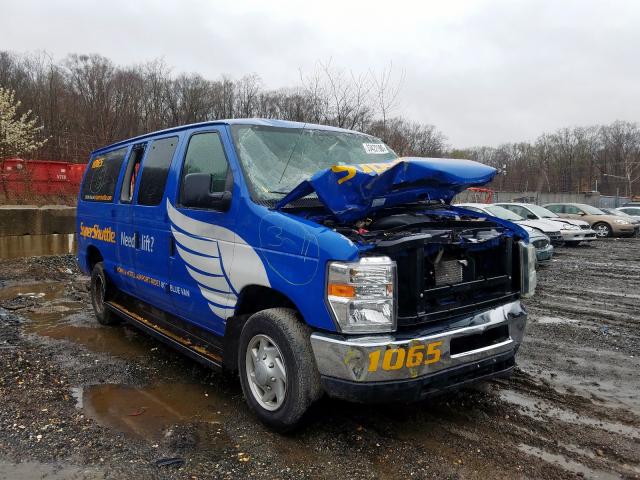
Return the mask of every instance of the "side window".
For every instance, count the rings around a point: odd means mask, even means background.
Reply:
[[[639,216],[640,214],[640,208],[629,208],[622,210],[622,211],[630,215],[637,216]]]
[[[138,176],[140,166],[144,153],[144,144],[140,145],[135,145],[132,150],[129,158],[122,184],[120,197],[120,201],[126,203],[130,203],[133,197],[136,180]]]
[[[152,141],[142,169],[140,184],[138,191],[137,202],[140,205],[154,206],[159,204],[163,197],[167,178],[169,170],[178,142],[178,137],[171,137]]]
[[[118,178],[123,161],[127,152],[127,147],[94,157],[90,163],[87,170],[81,192],[82,199],[86,201],[112,202]]]
[[[564,212],[568,214],[579,214],[582,212],[579,208],[572,205],[565,205],[564,208]]]
[[[563,213],[562,208],[560,205],[548,205],[546,208],[551,211],[557,214],[559,213]]]
[[[206,173],[211,175],[210,193],[225,192],[228,170],[229,166],[227,161],[222,143],[218,133],[212,132],[205,132],[207,133],[196,134],[191,137],[185,157],[181,180],[180,193],[180,204],[183,199],[182,194],[186,175],[194,173]]]
[[[524,208],[520,206],[516,206],[514,205],[515,206],[510,206],[510,210],[520,216],[526,219],[528,218],[529,211]]]

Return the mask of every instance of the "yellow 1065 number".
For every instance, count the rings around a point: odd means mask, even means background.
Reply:
[[[397,348],[389,348],[384,351],[384,356],[381,349],[369,353],[369,365],[368,369],[371,373],[377,371],[380,367],[384,370],[398,370],[404,367],[410,368],[437,363],[441,357],[441,349],[442,341],[437,341],[425,345],[423,344],[414,345],[407,349],[403,347]]]

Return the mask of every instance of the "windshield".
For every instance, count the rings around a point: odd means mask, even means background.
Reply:
[[[582,210],[586,213],[592,215],[605,215],[605,213],[599,209],[589,205],[584,204],[580,204],[579,207]]]
[[[385,162],[396,159],[397,155],[380,140],[369,135],[337,131],[299,128],[287,128],[251,125],[233,125],[232,135],[244,173],[253,194],[261,201],[279,200],[302,181],[307,179],[316,172],[337,165],[352,165]]]
[[[608,213],[615,215],[627,217],[631,217],[633,216],[627,213],[622,210],[617,209],[613,208],[615,209],[608,209]]]
[[[485,207],[485,210],[490,214],[494,216],[504,220],[515,221],[523,220],[523,218],[515,213],[505,208],[498,206],[494,205]]]
[[[557,218],[558,216],[557,214],[543,207],[535,205],[526,205],[528,209],[539,217],[542,218]]]

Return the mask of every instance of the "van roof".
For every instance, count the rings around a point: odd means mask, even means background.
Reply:
[[[209,121],[190,124],[174,127],[145,134],[110,144],[93,151],[91,155],[106,151],[135,142],[151,138],[155,136],[178,132],[196,127],[200,127],[218,125],[246,125],[267,126],[296,129],[308,128],[316,130],[324,130],[348,133],[362,133],[350,130],[331,126],[275,119],[251,118],[244,118],[242,119],[226,119]]]

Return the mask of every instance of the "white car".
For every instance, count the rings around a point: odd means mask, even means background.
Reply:
[[[560,229],[563,239],[568,246],[576,246],[580,243],[586,241],[593,241],[597,239],[597,235],[588,222],[582,220],[566,218],[562,218],[555,213],[541,206],[527,203],[500,202],[495,204],[509,210],[526,219],[552,221],[556,223],[560,223],[565,225]]]
[[[534,229],[546,235],[554,246],[562,245],[564,242],[561,232],[562,224],[556,222],[543,220],[530,220],[522,217],[508,210],[493,204],[473,203],[462,203],[455,206],[466,208],[474,211],[483,213],[505,220],[511,221]]]

